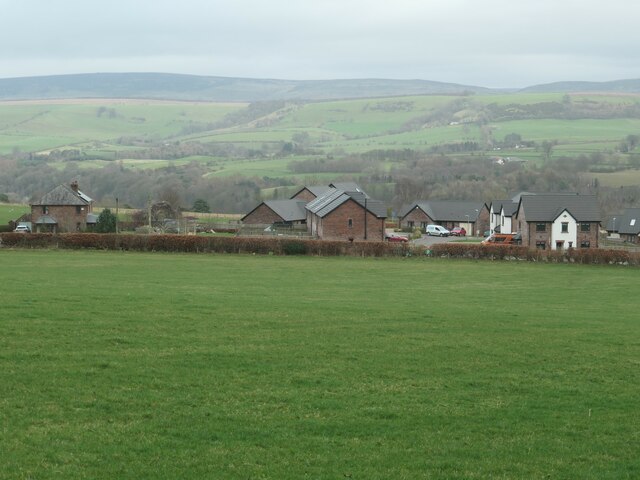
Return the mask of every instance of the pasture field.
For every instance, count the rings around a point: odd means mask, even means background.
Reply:
[[[640,477],[638,397],[640,382],[640,323],[637,317],[638,270],[627,268],[414,259],[384,259],[152,254],[84,251],[27,251],[0,249],[0,360],[1,478],[154,478],[297,479],[301,478],[436,479],[530,478],[632,479]]]
[[[23,151],[36,151],[60,148],[71,148],[79,144],[90,142],[112,142],[122,136],[138,136],[157,140],[182,135],[185,129],[194,124],[213,123],[228,113],[243,108],[246,104],[231,104],[148,101],[95,99],[82,101],[70,100],[66,103],[62,102],[14,102],[0,103],[0,153],[9,153],[17,148]]]
[[[19,150],[25,152],[44,152],[54,149],[80,148],[87,155],[112,160],[115,152],[140,147],[118,143],[121,137],[133,138],[151,143],[199,141],[203,143],[234,144],[258,150],[265,146],[294,141],[296,134],[308,133],[309,145],[321,156],[339,150],[349,153],[378,149],[405,149],[427,150],[440,144],[473,141],[485,148],[487,131],[498,142],[511,133],[519,133],[524,140],[539,142],[557,140],[564,154],[586,152],[582,145],[589,144],[587,152],[608,151],[626,136],[639,134],[640,120],[623,118],[564,120],[540,116],[527,120],[496,121],[481,128],[482,109],[492,104],[516,111],[529,105],[563,101],[562,94],[501,94],[466,97],[444,96],[417,96],[348,100],[288,105],[281,110],[233,127],[213,129],[214,124],[228,114],[244,108],[246,104],[230,104],[119,100],[74,100],[50,102],[0,102],[0,154]],[[599,105],[612,109],[640,102],[638,95],[588,95],[572,94],[574,104]],[[91,168],[100,168],[104,164],[94,161]]]
[[[25,213],[29,213],[31,210],[29,205],[15,204],[8,204],[0,203],[0,225],[7,225],[9,221],[16,219]]]

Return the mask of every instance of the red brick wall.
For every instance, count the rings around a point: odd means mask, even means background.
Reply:
[[[315,199],[317,197],[311,192],[306,188],[297,193],[292,199],[301,200],[307,202],[307,203]]]
[[[599,235],[599,222],[590,222],[590,230],[587,232],[581,232],[581,222],[578,222],[577,229],[577,238],[576,247],[579,248],[583,241],[587,241],[591,244],[589,248],[596,248],[600,245],[598,243]]]
[[[414,227],[421,227],[422,223],[425,222],[428,224],[435,224],[434,220],[429,217],[422,209],[418,208],[414,208],[404,217],[400,219],[400,228],[408,228],[409,222],[412,221],[414,222]]]
[[[352,200],[348,200],[323,218],[314,216],[313,223],[317,222],[317,233],[320,239],[335,240],[365,240],[365,212],[364,207]],[[367,240],[374,241],[384,241],[384,219],[378,218],[370,212],[366,212],[367,234]],[[349,219],[352,219],[352,226],[349,228]]]
[[[85,231],[87,214],[91,211],[90,206],[81,207],[80,213],[77,212],[76,206],[70,206],[48,206],[48,215],[52,217],[57,221],[56,232],[61,233],[70,232]],[[43,206],[34,206],[32,208],[32,217],[33,221],[37,221],[40,217],[44,215],[43,210]],[[34,225],[35,232],[39,227],[42,232],[50,227],[44,226],[38,227]]]
[[[243,224],[272,224],[278,222],[283,222],[283,219],[272,210],[264,203],[257,207],[254,211],[247,215],[243,220]]]

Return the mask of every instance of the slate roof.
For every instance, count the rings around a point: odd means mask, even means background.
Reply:
[[[331,189],[307,204],[306,209],[312,213],[320,217],[325,216],[349,200],[353,200],[364,208],[366,203],[366,210],[373,214],[378,218],[386,218],[386,207],[384,203],[376,200],[370,200],[368,196],[363,192],[347,192],[337,189]]]
[[[306,213],[304,206],[306,202],[297,200],[271,200],[263,202],[285,221],[298,221],[306,219]]]
[[[58,223],[56,219],[53,217],[49,215],[42,215],[34,222],[33,223],[42,225],[43,224],[47,224],[51,225],[56,224]]]
[[[505,216],[513,216],[516,212],[518,205],[518,201],[515,202],[510,199],[506,199],[502,200],[495,200],[491,202],[491,206],[493,209],[494,214],[500,214],[502,208],[505,207]]]
[[[457,201],[445,201],[426,201],[413,203],[410,207],[403,209],[400,216],[404,217],[413,210],[416,206],[421,209],[431,218],[435,221],[468,221],[473,221],[479,216],[479,212],[484,208],[484,204],[481,202]]]
[[[537,195],[523,196],[517,210],[523,209],[525,213],[526,222],[553,222],[562,211],[566,209],[579,222],[600,222],[600,214],[599,205],[597,199],[594,195],[541,194]]]
[[[610,231],[614,231],[621,234],[636,235],[640,234],[640,208],[628,208],[621,214],[615,216],[616,220],[613,226],[613,216],[608,223],[607,230]]]
[[[251,211],[244,216],[241,220],[243,220],[263,204],[269,208],[286,222],[301,221],[306,219],[306,212],[304,207],[305,201],[289,199],[287,200],[270,200],[262,202]]]
[[[37,206],[46,205],[65,206],[69,205],[74,206],[85,206],[91,203],[92,199],[82,192],[76,192],[68,186],[63,184],[58,186],[43,196],[40,200],[41,201],[31,204]]]

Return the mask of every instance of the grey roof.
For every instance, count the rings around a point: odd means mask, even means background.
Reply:
[[[85,206],[91,203],[92,199],[80,191],[76,192],[68,186],[63,184],[58,186],[43,196],[40,201],[32,204],[37,206],[42,205],[49,205],[64,206],[68,205],[75,206]]]
[[[291,199],[306,189],[310,191],[315,197],[317,197],[321,195],[332,188],[332,187],[324,185],[313,185],[309,186],[305,186],[300,189],[293,194],[290,198]]]
[[[288,222],[306,220],[306,213],[304,208],[305,202],[300,200],[288,199],[286,200],[273,200],[263,201],[248,213],[242,217],[241,221],[243,221],[256,210],[261,206],[265,205],[285,221]]]
[[[42,215],[34,222],[33,223],[41,225],[44,224],[50,224],[50,225],[58,223],[56,219],[53,217],[49,215]]]
[[[550,222],[554,221],[563,210],[568,210],[575,219],[580,222],[600,222],[600,214],[599,205],[597,199],[594,195],[540,194],[536,195],[523,196],[520,201],[518,212],[522,209],[525,213],[526,222],[532,222],[539,221]]]
[[[640,234],[640,208],[628,208],[621,214],[615,216],[616,220],[614,226],[613,221],[613,216],[608,223],[607,230],[610,231],[614,231],[622,234],[635,235]]]
[[[285,221],[300,221],[306,219],[306,213],[304,207],[306,202],[302,201],[288,199],[290,200],[274,200],[266,201],[263,203],[272,210]]]
[[[401,217],[405,216],[412,210],[417,207],[423,210],[429,217],[435,221],[475,221],[481,211],[484,207],[484,203],[480,202],[460,201],[451,201],[443,200],[441,201],[427,201],[414,203],[409,207],[402,210]]]
[[[370,200],[368,196],[363,192],[347,192],[337,189],[332,189],[307,204],[306,209],[312,213],[320,217],[325,216],[347,201],[352,200],[360,205],[368,211],[379,218],[386,218],[386,207],[383,202],[375,200]]]

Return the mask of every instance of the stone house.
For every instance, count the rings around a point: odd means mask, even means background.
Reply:
[[[458,201],[419,201],[408,205],[399,212],[399,228],[410,229],[417,227],[424,232],[429,224],[440,225],[448,229],[460,226],[465,228],[470,235],[481,235],[489,226],[489,209],[486,204],[480,202]]]
[[[522,196],[519,202],[516,212],[517,231],[521,233],[523,245],[531,248],[561,250],[569,248],[597,248],[600,222],[599,204],[595,195],[538,194]]]
[[[88,227],[96,224],[97,216],[92,213],[93,201],[89,196],[79,190],[77,181],[73,181],[69,186],[63,184],[58,186],[46,194],[38,201],[31,204],[31,215],[34,232],[46,232],[59,233],[85,231]]]

